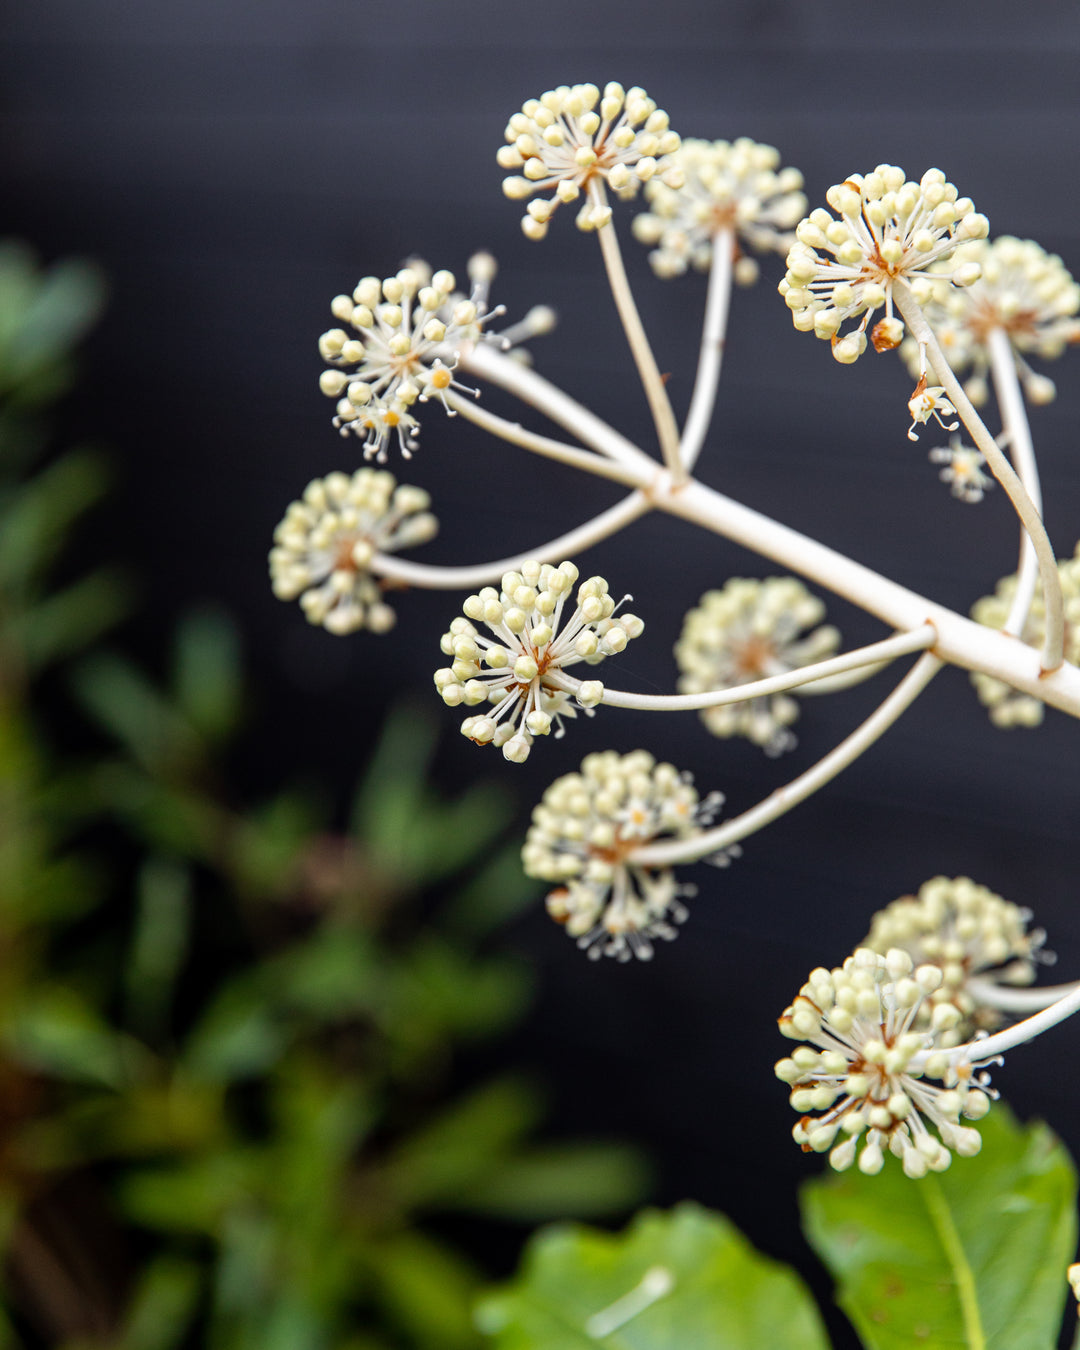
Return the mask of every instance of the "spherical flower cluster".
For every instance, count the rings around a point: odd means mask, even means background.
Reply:
[[[905,1174],[915,1179],[949,1167],[953,1150],[963,1157],[976,1155],[982,1145],[978,1130],[961,1124],[961,1116],[977,1121],[991,1106],[987,1093],[971,1085],[971,1065],[963,1061],[955,1067],[943,1051],[933,1052],[922,1068],[913,1063],[916,1056],[939,1045],[938,1032],[952,1026],[960,1015],[947,1003],[934,1008],[928,1030],[917,1029],[923,1006],[943,980],[937,965],[915,966],[906,952],[894,949],[883,955],[861,948],[834,970],[816,969],[778,1021],[782,1035],[809,1043],[775,1065],[776,1076],[791,1087],[790,1102],[797,1112],[820,1111],[819,1116],[803,1115],[792,1134],[805,1151],[826,1152],[835,1170],[847,1170],[857,1158],[860,1171],[874,1175],[883,1168],[886,1148],[901,1160]],[[926,1081],[926,1076],[943,1081],[943,1087]]]
[[[301,500],[292,502],[274,533],[275,546],[268,557],[274,594],[285,601],[300,597],[300,605],[310,621],[339,636],[363,628],[385,633],[396,622],[393,610],[385,603],[369,569],[375,552],[391,552],[426,542],[437,534],[437,521],[429,511],[430,497],[422,488],[397,484],[393,474],[365,466],[351,476],[338,472],[310,482]]]
[[[562,562],[558,567],[531,561],[503,576],[501,593],[489,586],[464,601],[464,618],[456,618],[441,639],[441,649],[454,663],[435,672],[435,684],[447,706],[476,706],[486,701],[494,705],[492,713],[468,716],[461,725],[462,733],[477,743],[499,745],[508,761],[525,762],[536,735],[564,734],[563,718],[576,716],[572,698],[590,713],[604,693],[600,681],[571,682],[562,676],[564,668],[583,662],[593,665],[618,652],[643,631],[643,622],[630,612],[614,617],[617,606],[603,577],[591,577],[578,588],[576,606],[564,624],[563,614],[579,573],[573,562]],[[474,624],[482,622],[494,637],[481,634]]]
[[[1027,397],[1034,403],[1046,403],[1055,397],[1054,381],[1032,370],[1025,357],[1052,359],[1061,355],[1068,344],[1080,342],[1080,288],[1057,255],[1050,255],[1035,242],[1004,235],[994,240],[975,240],[959,246],[951,263],[955,266],[977,265],[981,278],[967,289],[957,290],[945,280],[935,282],[924,311],[954,369],[971,371],[965,389],[974,404],[981,405],[989,395],[986,378],[990,363],[989,335],[998,328],[1006,333]],[[920,357],[917,344],[908,337],[900,351],[914,373],[918,372]]]
[[[365,458],[386,461],[390,441],[396,436],[401,454],[408,459],[417,446],[416,406],[434,397],[446,404],[446,391],[452,387],[475,393],[455,381],[452,369],[462,348],[474,345],[482,337],[482,326],[503,310],[488,310],[488,291],[497,269],[491,255],[476,254],[467,266],[472,287],[468,299],[456,291],[456,279],[450,271],[432,271],[421,259],[413,260],[391,278],[364,277],[349,295],[338,295],[331,303],[332,314],[344,325],[325,332],[319,339],[320,354],[330,367],[320,377],[321,392],[337,401],[333,422],[343,436],[355,435],[363,439]],[[551,312],[538,310],[536,325],[523,325],[533,332],[545,331],[542,316]],[[505,334],[502,345],[511,345]]]
[[[504,194],[514,200],[523,200],[533,194],[551,191],[552,196],[531,201],[522,222],[523,231],[531,240],[545,237],[550,219],[559,204],[574,201],[585,191],[586,199],[577,216],[577,227],[588,232],[608,224],[612,211],[603,198],[603,184],[608,184],[622,199],[634,196],[641,184],[656,176],[676,187],[682,178],[670,157],[681,141],[669,128],[669,118],[641,88],[608,83],[602,92],[593,84],[560,86],[526,102],[510,119],[497,158],[501,168],[521,171],[503,180]]]
[[[936,1008],[947,1003],[960,1014],[954,1027],[941,1029],[937,1044],[948,1047],[967,1041],[979,1030],[989,1030],[1000,1024],[1001,1014],[978,997],[969,984],[971,977],[1011,986],[1030,984],[1034,979],[1036,961],[1045,938],[1043,930],[1027,928],[1032,914],[966,877],[948,878],[940,875],[923,884],[916,895],[901,897],[873,916],[870,933],[861,945],[882,955],[897,947],[907,953],[917,965],[934,965],[941,971],[942,981],[924,1000],[917,1026],[931,1025]]]
[[[735,281],[746,286],[758,279],[757,261],[740,253],[742,243],[761,253],[787,250],[794,240],[790,232],[806,211],[802,174],[794,168],[778,169],[780,157],[776,148],[741,137],[733,142],[684,139],[671,161],[684,174],[683,186],[674,188],[653,177],[644,189],[652,211],[637,215],[633,223],[634,235],[645,245],[658,245],[649,255],[653,269],[660,278],[681,275],[690,266],[703,271],[710,267],[714,237],[727,226],[735,233]]]
[[[986,491],[993,487],[995,481],[991,475],[984,472],[985,458],[977,448],[965,445],[959,435],[953,434],[947,447],[935,447],[929,453],[930,462],[943,465],[939,473],[940,480],[949,484],[953,496],[969,504],[981,501]]]
[[[834,655],[840,636],[833,626],[821,626],[807,633],[825,617],[825,607],[797,578],[775,576],[763,580],[733,578],[721,589],[704,594],[698,607],[688,612],[674,653],[681,672],[678,686],[681,693],[696,693],[729,688],[787,672]],[[709,730],[718,737],[744,736],[774,757],[795,745],[795,737],[789,729],[800,713],[796,699],[783,693],[704,710],[700,716]]]
[[[971,679],[980,700],[988,708],[991,721],[998,727],[1037,726],[1043,721],[1044,705],[1041,700],[1020,692],[994,677],[984,673],[971,673]],[[1080,542],[1072,558],[1058,561],[1058,573],[1063,597],[1065,628],[1064,656],[1072,663],[1080,662]],[[981,597],[972,607],[971,616],[978,622],[992,628],[1003,629],[1017,588],[1017,575],[1013,574],[998,581],[994,595]],[[1045,635],[1045,607],[1041,589],[1037,588],[1022,633],[1023,642],[1040,649]]]
[[[916,300],[928,299],[935,283],[925,276],[928,269],[948,257],[961,242],[986,237],[989,223],[938,169],[929,169],[918,183],[908,182],[902,168],[881,164],[867,176],[855,174],[825,194],[838,219],[822,208],[814,210],[796,229],[797,240],[787,256],[787,273],[779,288],[792,314],[795,327],[831,341],[834,358],[850,365],[866,350],[866,328],[872,315],[884,306],[885,314],[870,333],[877,351],[898,347],[905,327],[893,313],[893,285],[898,278],[914,284]],[[979,264],[968,260],[934,276],[960,286],[969,286],[979,278]],[[840,327],[862,314],[860,325],[841,336]]]
[[[680,898],[694,894],[693,888],[679,885],[671,869],[643,866],[635,861],[635,851],[662,836],[687,837],[708,824],[724,799],[716,792],[700,802],[690,776],[640,750],[623,756],[611,751],[586,756],[579,771],[562,776],[549,787],[535,810],[521,856],[526,874],[556,884],[546,901],[548,911],[593,959],[611,955],[621,961],[652,958],[656,939],[672,940],[688,914]]]

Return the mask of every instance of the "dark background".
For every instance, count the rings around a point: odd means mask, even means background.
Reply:
[[[77,252],[101,261],[113,293],[68,428],[115,447],[121,492],[97,544],[145,575],[145,607],[131,638],[154,660],[177,615],[197,600],[221,599],[237,618],[260,690],[242,771],[253,786],[308,774],[346,792],[389,704],[410,696],[446,723],[437,771],[448,786],[495,774],[520,797],[523,819],[548,782],[592,749],[650,747],[743,809],[822,755],[882,699],[895,674],[805,707],[796,751],[774,763],[746,743],[712,741],[692,715],[663,717],[606,710],[516,768],[466,743],[430,688],[439,634],[458,608],[456,595],[398,596],[399,626],[387,637],[332,638],[269,595],[264,562],[274,524],[311,476],[359,463],[358,443],[338,441],[316,379],[329,299],[367,273],[389,274],[412,252],[459,272],[476,247],[491,248],[503,266],[494,294],[513,318],[540,301],[557,307],[562,327],[532,345],[539,369],[647,446],[652,435],[593,242],[558,216],[544,244],[524,241],[493,158],[508,114],[555,82],[642,83],[683,135],[767,140],[804,173],[812,207],[846,174],[894,161],[915,177],[935,163],[991,218],[991,232],[1033,237],[1077,269],[1079,20],[1074,4],[858,6],[844,3],[567,0],[398,4],[377,0],[36,1],[9,10],[0,51],[2,231],[35,241],[46,258]],[[658,1163],[658,1201],[690,1196],[728,1212],[768,1251],[806,1263],[795,1228],[794,1184],[814,1168],[789,1142],[793,1116],[770,1066],[785,1049],[773,1021],[814,964],[837,964],[866,931],[872,911],[937,873],[968,874],[1036,912],[1066,979],[1080,972],[1076,872],[1079,726],[1053,711],[1038,731],[995,732],[962,673],[947,669],[887,739],[808,804],[753,839],[728,873],[696,868],[701,893],[682,937],[647,966],[591,965],[539,911],[509,938],[537,968],[538,1009],[513,1053],[548,1073],[559,1130],[626,1135],[649,1146]],[[716,427],[700,467],[705,481],[961,611],[1015,565],[1016,527],[1000,490],[976,508],[953,501],[925,457],[936,436],[906,440],[908,379],[895,357],[868,355],[849,370],[809,335],[796,334],[774,289],[783,267],[771,259],[754,291],[737,292]],[[395,473],[432,491],[443,532],[419,557],[469,563],[541,544],[617,498],[617,489],[514,451],[429,408],[418,457]],[[730,575],[773,570],[733,545],[657,517],[585,556],[647,621],[610,682],[645,690],[673,688],[672,646],[686,609]],[[621,212],[617,218],[643,315],[678,412],[690,398],[704,281],[655,282]],[[1080,532],[1077,354],[1054,367],[1060,398],[1032,415],[1052,540],[1069,555]],[[1069,1030],[1013,1055],[994,1081],[1022,1115],[1042,1115],[1080,1149]],[[876,620],[831,602],[847,646],[885,636]]]

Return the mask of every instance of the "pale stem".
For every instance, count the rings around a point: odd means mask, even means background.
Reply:
[[[1015,638],[975,622],[908,589],[795,530],[692,479],[674,488],[670,474],[626,441],[607,429],[637,465],[637,484],[655,507],[720,535],[777,564],[835,592],[897,630],[911,630],[931,621],[939,633],[934,652],[946,661],[966,669],[983,672],[1074,716],[1080,717],[1080,669],[1067,662],[1051,673],[1043,672],[1038,652]],[[539,390],[554,389],[515,362],[491,351],[485,358],[505,389],[534,399],[538,408],[548,411]],[[605,425],[593,417],[591,429]],[[586,419],[593,416],[580,408]]]
[[[480,342],[460,354],[458,369],[477,375],[494,385],[510,392],[571,433],[578,441],[619,462],[640,465],[643,470],[655,470],[655,460],[592,412],[549,381],[511,356],[499,351],[490,343]]]
[[[891,663],[886,661],[855,668],[845,673],[822,679],[802,688],[801,697],[825,695],[845,691],[877,675]]]
[[[1071,982],[1065,985],[1034,987],[1015,987],[1002,985],[990,979],[971,976],[964,987],[979,1004],[991,1006],[1005,1012],[1030,1012],[1045,1008],[1079,988],[1080,982]]]
[[[925,347],[934,371],[990,468],[1012,502],[1035,549],[1043,586],[1046,615],[1046,624],[1042,667],[1049,672],[1057,670],[1063,661],[1063,602],[1055,557],[1039,512],[1015,471],[972,405],[951,368],[929,324],[907,285],[900,278],[893,282],[893,296],[897,306],[916,340]]]
[[[445,567],[405,561],[395,556],[377,552],[370,563],[370,572],[389,581],[419,588],[446,590],[470,590],[499,580],[507,571],[519,570],[524,562],[534,559],[552,562],[570,558],[617,532],[643,515],[651,508],[645,493],[635,491],[594,518],[554,539],[516,555],[486,563],[464,566]]]
[[[912,1058],[911,1071],[924,1070],[929,1058],[944,1053],[953,1064],[965,1061],[978,1064],[993,1059],[1031,1040],[1080,1011],[1080,983],[1052,1005],[996,1034],[969,1042],[943,1052],[932,1049],[920,1052]]]
[[[667,840],[635,850],[632,857],[636,866],[662,867],[699,860],[729,847],[761,829],[785,814],[833,779],[876,742],[915,700],[944,663],[929,652],[925,652],[883,703],[849,736],[808,770],[774,792],[751,809],[713,829],[684,839]]]
[[[930,621],[939,633],[933,651],[944,660],[970,670],[985,672],[1036,698],[1080,717],[1080,669],[1067,662],[1051,673],[1043,672],[1038,651],[999,631],[976,623],[906,588],[794,530],[694,480],[677,490],[665,490],[666,474],[650,493],[657,508],[713,531],[833,591],[878,617],[895,630],[912,630]]]
[[[1042,513],[1041,489],[1034,449],[1010,340],[1004,328],[995,325],[987,336],[993,380],[1011,459],[1036,509]],[[1038,563],[1031,541],[1026,532],[1022,530],[1017,588],[1003,631],[1018,636],[1022,635],[1037,584]]]
[[[631,486],[635,486],[641,481],[641,474],[632,467],[591,452],[582,450],[525,429],[520,424],[503,418],[449,389],[443,395],[449,408],[493,435],[527,450],[583,470],[594,475]]]
[[[691,694],[661,695],[639,694],[605,688],[601,701],[604,705],[631,709],[675,711],[697,710],[727,705],[780,693],[829,675],[838,674],[866,664],[876,665],[914,651],[925,649],[933,644],[936,634],[933,624],[927,624],[913,632],[901,634],[857,650],[772,677],[724,689]],[[575,693],[582,682],[562,672],[554,683]]]
[[[682,463],[688,471],[692,469],[701,451],[713,414],[724,353],[733,268],[734,232],[730,225],[725,225],[712,237],[712,254],[699,360],[691,400],[680,443]]]
[[[679,435],[674,415],[666,389],[638,312],[626,274],[614,224],[610,221],[596,231],[600,244],[610,287],[652,415],[665,463],[677,483],[685,476],[679,453]],[[601,180],[593,179],[588,190],[594,208],[606,207],[606,196]]]

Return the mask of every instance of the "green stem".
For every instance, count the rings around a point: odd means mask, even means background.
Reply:
[[[968,1260],[950,1210],[937,1177],[931,1174],[915,1182],[922,1195],[935,1230],[951,1267],[960,1302],[968,1350],[986,1350],[987,1342],[980,1318],[974,1273]]]

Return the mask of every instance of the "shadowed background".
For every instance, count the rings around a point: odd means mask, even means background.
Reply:
[[[346,790],[390,705],[406,695],[431,703],[447,728],[436,770],[448,786],[492,775],[528,810],[549,782],[593,749],[648,747],[742,810],[818,758],[874,707],[897,677],[888,673],[847,694],[806,701],[796,751],[774,763],[746,743],[712,741],[692,714],[661,717],[605,709],[515,767],[464,741],[429,685],[454,594],[402,594],[391,635],[332,638],[269,595],[264,562],[274,524],[311,476],[359,464],[358,442],[338,440],[317,383],[329,299],[367,273],[388,275],[411,253],[463,274],[467,255],[483,246],[501,261],[493,295],[513,319],[538,302],[557,308],[560,328],[530,346],[540,370],[650,449],[653,435],[592,241],[559,212],[545,243],[525,242],[493,159],[508,114],[555,82],[641,83],[683,135],[766,140],[804,173],[811,207],[844,175],[893,161],[917,178],[934,163],[991,219],[991,233],[1032,237],[1078,269],[1077,13],[1063,4],[1021,15],[1011,3],[883,8],[833,3],[670,3],[659,7],[570,0],[397,4],[374,0],[192,0],[184,6],[42,0],[10,12],[1,41],[3,229],[54,256],[78,252],[101,262],[112,300],[66,420],[74,432],[107,441],[121,461],[121,491],[99,545],[144,573],[147,602],[134,638],[151,651],[192,601],[220,599],[237,618],[261,694],[240,770],[253,785],[310,773]],[[1052,711],[1037,732],[992,730],[964,675],[948,669],[881,744],[809,803],[752,840],[729,872],[695,868],[700,894],[683,934],[650,965],[590,964],[538,908],[508,939],[536,967],[540,1002],[514,1053],[554,1083],[558,1123],[568,1131],[621,1134],[647,1145],[658,1163],[658,1201],[691,1196],[731,1214],[770,1253],[802,1261],[792,1189],[813,1165],[790,1144],[791,1112],[770,1065],[785,1050],[773,1022],[813,965],[838,963],[867,929],[872,911],[938,873],[968,875],[1035,911],[1066,979],[1080,971],[1075,885],[1080,727]],[[867,355],[851,370],[832,362],[826,345],[794,331],[775,289],[783,268],[765,259],[757,288],[736,292],[715,428],[699,469],[705,481],[961,612],[1016,565],[1016,526],[1000,490],[975,508],[954,501],[925,456],[944,436],[905,437],[910,380],[895,357]],[[429,405],[417,457],[392,471],[431,490],[442,533],[417,555],[430,562],[474,562],[543,543],[618,498],[618,490],[492,442]],[[674,687],[673,647],[685,610],[726,577],[775,570],[734,546],[658,517],[578,559],[632,596],[647,630],[604,678],[646,692]],[[704,279],[654,280],[623,208],[615,214],[639,304],[678,413],[690,400]],[[1080,533],[1076,353],[1052,369],[1060,397],[1031,415],[1052,541],[1067,556]],[[1077,1087],[1062,1070],[1069,1031],[1013,1055],[993,1079],[1022,1115],[1043,1115],[1078,1149]],[[884,637],[881,625],[838,601],[829,607],[849,646]],[[508,399],[484,391],[489,406],[510,413]]]

